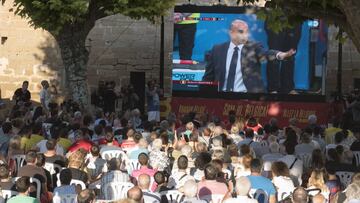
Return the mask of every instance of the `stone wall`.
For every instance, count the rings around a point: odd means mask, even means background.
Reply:
[[[16,88],[21,87],[22,82],[27,79],[30,83],[29,88],[32,93],[32,98],[38,102],[39,97],[38,94],[41,88],[40,82],[45,79],[48,80],[57,87],[61,86],[61,77],[63,70],[62,62],[60,58],[58,47],[53,37],[47,32],[40,29],[35,30],[28,25],[27,21],[15,15],[12,6],[12,1],[5,1],[4,5],[0,6],[0,36],[1,40],[0,47],[0,78],[1,98],[11,98]]]
[[[161,26],[160,22],[153,24],[146,20],[135,21],[127,17],[120,15],[114,15],[98,20],[95,26],[89,34],[87,41],[87,46],[90,51],[88,66],[88,79],[91,89],[96,88],[99,80],[113,80],[119,85],[125,85],[130,83],[130,72],[145,72],[146,80],[155,79],[159,82],[160,68],[160,38]],[[169,16],[164,18],[165,24],[165,86],[165,90],[168,95],[171,91],[171,76],[170,78],[171,71],[170,67],[171,59],[170,53],[172,48],[172,32],[173,28]]]

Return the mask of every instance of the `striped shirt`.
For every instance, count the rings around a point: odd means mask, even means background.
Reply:
[[[115,183],[124,182],[130,182],[129,176],[128,174],[123,172],[119,170],[114,170],[116,171],[110,171],[106,173],[106,174],[102,176],[101,181],[101,186],[102,194],[104,194],[105,187],[108,183],[117,182]]]
[[[149,203],[160,203],[161,197],[160,199],[160,195],[158,193],[154,193],[148,190],[144,190],[142,191],[143,193],[144,202]]]

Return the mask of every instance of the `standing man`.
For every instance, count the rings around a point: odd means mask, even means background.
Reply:
[[[110,114],[115,112],[115,104],[116,100],[118,97],[114,91],[115,83],[116,82],[112,81],[106,83],[106,89],[104,93],[104,99],[103,97],[104,105],[104,109],[103,107],[104,113],[108,113]]]
[[[160,122],[160,99],[159,95],[161,94],[161,90],[160,89],[156,84],[154,80],[148,82],[148,86],[146,90],[147,103],[148,121],[152,121],[154,120],[158,122]]]
[[[30,92],[28,90],[29,82],[27,81],[23,81],[22,86],[21,88],[16,89],[15,93],[14,91],[13,100],[17,101],[16,102],[17,105],[19,101],[20,102],[26,103],[30,102],[31,96]]]
[[[205,73],[203,77],[203,81],[218,81],[219,85],[220,91],[233,92],[240,92],[261,93],[265,92],[265,89],[261,74],[261,61],[268,60],[282,60],[295,54],[295,50],[292,49],[286,52],[284,52],[273,50],[266,50],[260,43],[249,40],[249,31],[248,24],[242,20],[237,19],[232,21],[229,33],[231,41],[219,45],[215,45],[212,50],[207,63]]]
[[[44,81],[41,81],[42,88],[40,92],[40,101],[43,108],[49,110],[49,106],[48,106],[50,102],[51,98],[51,94],[49,88],[49,84],[47,80],[42,80]]]

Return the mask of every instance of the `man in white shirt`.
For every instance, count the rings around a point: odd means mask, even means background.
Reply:
[[[252,199],[248,197],[249,192],[251,188],[251,184],[248,178],[243,176],[237,179],[236,180],[235,190],[236,190],[237,197],[235,198],[226,199],[224,202],[225,203],[257,203],[259,202],[255,199]]]
[[[47,80],[42,80],[44,81],[41,81],[42,88],[39,94],[40,94],[40,101],[43,107],[44,108],[48,110],[49,109],[48,105],[49,105],[51,99],[51,95],[49,90],[48,87],[49,89],[49,84]]]
[[[36,145],[39,151],[37,152],[42,153],[44,153],[48,151],[55,150],[56,154],[57,155],[64,156],[64,149],[58,144],[57,143],[57,138],[53,138],[55,139],[46,140],[42,140],[38,143]]]
[[[178,170],[173,172],[171,176],[169,177],[168,188],[173,188],[178,189],[183,187],[186,181],[190,179],[194,180],[195,179],[186,173],[186,169],[188,168],[188,160],[186,156],[185,155],[181,155],[177,160]]]
[[[249,28],[247,22],[237,19],[232,21],[229,33],[231,41],[219,45],[215,45],[212,49],[203,78],[204,81],[218,81],[220,90],[228,92],[247,92],[258,93],[265,92],[265,89],[261,74],[261,61],[268,60],[276,60],[274,59],[282,60],[295,54],[295,51],[292,49],[286,52],[264,49],[260,43],[249,40]]]
[[[142,190],[143,194],[143,196],[144,202],[149,203],[160,203],[161,197],[160,199],[160,194],[152,192],[149,190],[150,186],[150,176],[146,174],[141,174],[138,179],[138,187]]]

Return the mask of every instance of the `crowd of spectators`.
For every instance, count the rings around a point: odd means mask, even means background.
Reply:
[[[41,106],[35,106],[28,102],[17,101],[10,114],[1,124],[0,135],[0,201],[12,203],[30,202],[37,203],[62,202],[65,197],[74,197],[78,203],[103,202],[158,202],[165,203],[173,201],[191,203],[212,202],[216,203],[291,202],[295,203],[360,202],[360,178],[359,167],[360,145],[360,127],[355,123],[346,126],[342,121],[334,119],[328,127],[320,126],[315,115],[309,116],[306,127],[300,128],[295,118],[289,120],[288,125],[280,127],[276,118],[271,118],[268,123],[258,123],[255,117],[241,118],[230,112],[227,120],[221,120],[217,115],[199,114],[192,112],[180,117],[172,113],[160,121],[148,120],[138,109],[122,114],[107,114],[101,109],[82,109],[72,100],[59,105],[44,100]]]

